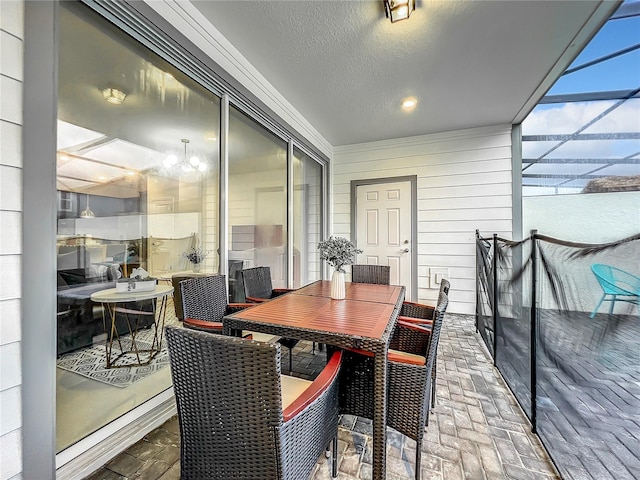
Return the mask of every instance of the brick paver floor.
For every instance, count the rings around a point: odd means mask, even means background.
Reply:
[[[512,395],[493,366],[475,331],[473,316],[447,314],[441,338],[438,359],[437,402],[425,433],[421,468],[422,480],[436,479],[449,480],[538,479],[543,480],[559,478],[536,436],[530,433],[530,427]],[[129,479],[152,480],[179,480],[179,432],[177,419],[174,417],[114,459],[88,478],[92,480]],[[345,415],[341,419],[339,434],[339,479],[371,479],[371,422],[365,419]],[[387,479],[392,480],[404,480],[414,478],[415,442],[389,428],[387,448]],[[294,350],[294,374],[311,376],[323,367],[324,353],[311,355],[311,343],[300,342]],[[311,478],[319,480],[330,479],[328,460],[321,458]]]

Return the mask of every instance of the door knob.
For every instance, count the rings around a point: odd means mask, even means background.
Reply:
[[[401,253],[407,253],[410,251],[408,250],[410,249],[406,248],[402,250],[401,249]]]

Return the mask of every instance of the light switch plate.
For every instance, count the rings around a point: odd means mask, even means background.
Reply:
[[[439,289],[442,279],[449,279],[449,268],[445,267],[431,267],[429,270],[429,288],[434,289]]]

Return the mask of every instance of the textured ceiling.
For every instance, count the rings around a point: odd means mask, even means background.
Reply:
[[[596,10],[603,15],[596,1],[484,1],[422,0],[408,21],[391,24],[384,16],[382,1],[190,1],[292,105],[334,146],[520,121],[546,89],[550,72],[561,71],[571,61],[594,32],[584,32],[583,28]],[[404,113],[400,107],[401,98],[412,95],[418,98],[418,106],[412,113]]]

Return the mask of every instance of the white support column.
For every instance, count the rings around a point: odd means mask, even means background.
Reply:
[[[228,276],[228,232],[229,228],[228,221],[229,217],[228,206],[228,144],[229,122],[229,99],[228,95],[224,94],[221,99],[220,112],[220,185],[219,193],[220,217],[219,225],[220,235],[219,241],[220,259],[219,273]]]
[[[293,288],[294,284],[294,261],[293,257],[294,253],[294,236],[293,225],[294,217],[293,212],[294,204],[294,172],[293,141],[289,139],[287,153],[287,250],[287,288]]]

